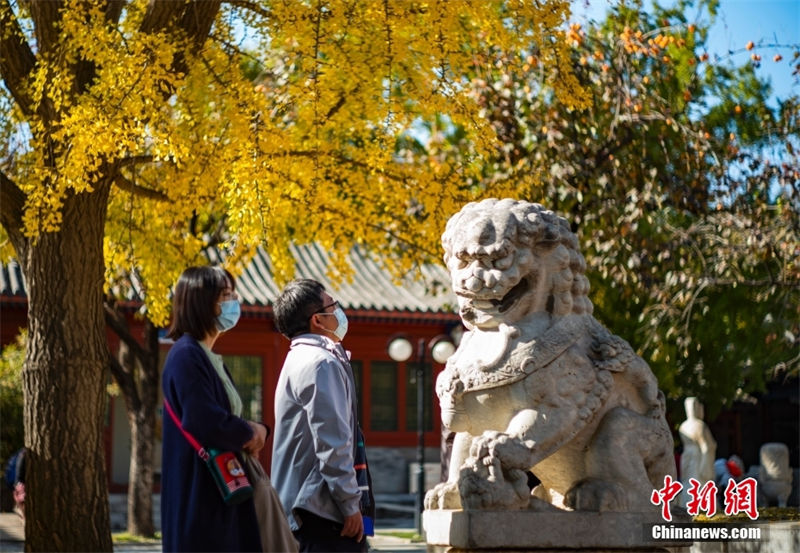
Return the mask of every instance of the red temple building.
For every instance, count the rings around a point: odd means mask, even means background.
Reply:
[[[413,344],[445,335],[458,336],[462,326],[455,312],[455,298],[449,289],[449,278],[445,269],[437,266],[422,267],[420,281],[409,277],[397,283],[373,260],[355,250],[351,254],[352,280],[334,283],[326,272],[331,265],[327,254],[320,246],[313,245],[294,249],[297,261],[296,277],[319,280],[346,311],[350,324],[343,346],[351,352],[360,400],[360,418],[365,434],[376,491],[380,493],[407,493],[409,489],[409,465],[415,463],[417,443],[417,360],[414,356],[406,362],[394,362],[386,351],[390,339],[402,333]],[[281,289],[273,280],[270,260],[262,249],[236,282],[242,304],[242,317],[236,327],[216,341],[215,351],[223,355],[243,400],[246,418],[259,419],[273,427],[273,394],[289,343],[275,328],[272,316],[272,303]],[[123,397],[109,395],[106,435],[107,467],[111,492],[122,492],[127,488],[130,452],[130,433]],[[13,261],[2,266],[0,273],[1,346],[13,342],[19,331],[27,326],[27,298],[24,279],[18,264]],[[438,404],[433,393],[435,377],[443,367],[427,355],[424,364],[426,462],[439,466],[441,433]],[[132,334],[140,336],[144,324],[133,316],[141,304],[132,300],[125,309]],[[116,351],[119,340],[109,328],[108,337],[111,350]],[[161,340],[162,358],[171,346],[168,340]],[[156,445],[156,467],[160,467],[161,443]],[[269,452],[261,458],[269,468]],[[430,475],[438,481],[439,473]]]

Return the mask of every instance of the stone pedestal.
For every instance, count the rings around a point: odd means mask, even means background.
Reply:
[[[423,514],[423,522],[429,551],[452,553],[474,551],[483,553],[504,551],[545,553],[557,551],[563,553],[573,550],[578,550],[607,553],[670,552],[688,553],[691,543],[656,541],[649,537],[652,523],[665,524],[658,516],[648,513],[543,512],[515,511],[488,511],[426,510]]]

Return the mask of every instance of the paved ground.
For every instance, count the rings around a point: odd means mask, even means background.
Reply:
[[[18,515],[14,513],[5,513],[0,513],[0,551],[7,552],[12,552],[23,551],[24,533],[24,525]]]
[[[425,543],[413,543],[409,540],[386,535],[385,532],[396,531],[408,532],[412,530],[410,522],[405,519],[388,519],[384,521],[378,521],[378,535],[370,539],[371,550],[388,553],[395,552],[417,552],[421,553],[426,551]],[[16,553],[24,551],[24,525],[19,517],[13,513],[0,513],[0,552]],[[117,545],[114,549],[114,553],[140,553],[161,552],[161,543],[144,545],[128,544]],[[382,531],[381,527],[387,529]]]

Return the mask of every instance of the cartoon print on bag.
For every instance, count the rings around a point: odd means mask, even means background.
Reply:
[[[245,474],[243,469],[236,458],[233,458],[228,461],[227,465],[227,469],[230,474],[235,477],[241,477]]]

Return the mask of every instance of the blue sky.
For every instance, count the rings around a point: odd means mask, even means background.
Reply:
[[[746,62],[754,51],[762,56],[761,65],[757,72],[769,80],[773,87],[773,96],[778,99],[784,99],[792,93],[800,95],[800,85],[792,74],[792,64],[796,65],[800,60],[792,60],[794,50],[800,47],[800,0],[720,0],[719,14],[709,33],[708,48],[710,56],[729,57],[737,65]],[[607,8],[614,0],[573,0],[573,20],[580,21],[586,18],[600,19]],[[757,45],[753,52],[746,51],[745,46],[749,40]],[[795,49],[788,47],[779,48],[768,46],[772,44],[795,45]],[[783,55],[783,60],[777,63],[772,60],[776,54]],[[708,14],[702,14],[700,21],[708,21]],[[671,5],[670,0],[661,0],[661,5]],[[698,18],[690,15],[687,19],[691,21]]]
[[[711,54],[726,55],[728,51],[739,52],[732,55],[737,63],[746,60],[750,53],[742,51],[748,40],[752,40],[757,46],[753,51],[760,53],[762,57],[759,73],[769,77],[772,83],[775,97],[786,98],[793,89],[796,94],[800,92],[800,86],[791,74],[791,66],[798,64],[800,60],[792,60],[794,50],[786,47],[781,48],[769,47],[770,44],[796,45],[800,49],[800,0],[722,0],[718,20],[709,33],[709,48]],[[774,62],[773,58],[777,54],[784,56],[781,62]]]

